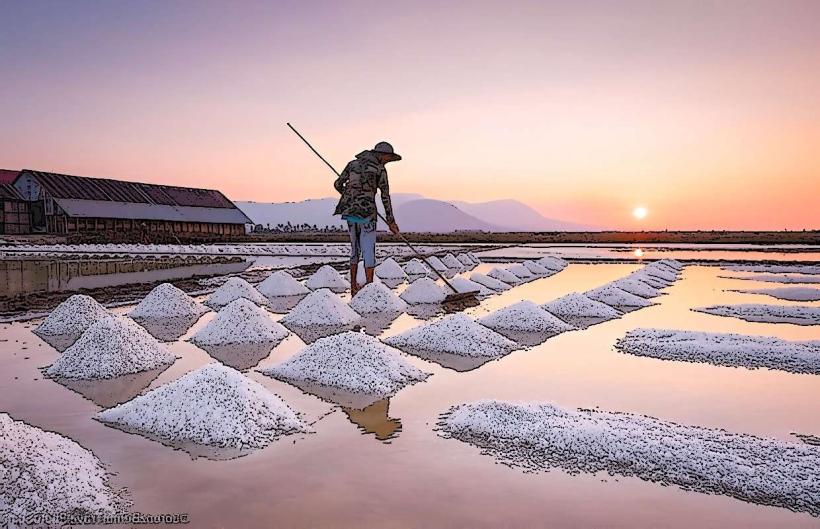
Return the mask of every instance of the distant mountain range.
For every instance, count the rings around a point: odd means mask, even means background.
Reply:
[[[545,217],[529,206],[521,202],[509,199],[475,203],[430,199],[418,194],[394,193],[392,197],[394,214],[402,231],[415,232],[445,233],[456,231],[475,231],[498,232],[523,231],[593,231],[601,228]],[[343,224],[340,218],[332,215],[337,198],[323,198],[292,202],[277,203],[243,202],[234,202],[255,224],[275,226],[289,223],[293,225],[307,224],[321,228]]]

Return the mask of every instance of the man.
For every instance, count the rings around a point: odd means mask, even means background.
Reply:
[[[333,184],[341,196],[334,213],[347,221],[351,244],[350,274],[351,292],[354,296],[360,287],[357,283],[358,262],[360,258],[364,260],[366,283],[372,282],[375,268],[375,251],[377,220],[377,211],[375,197],[377,190],[380,192],[388,227],[393,234],[399,234],[399,228],[394,219],[389,191],[388,176],[385,167],[386,163],[401,160],[401,156],[395,153],[393,147],[388,142],[379,142],[373,149],[361,152],[349,163]]]

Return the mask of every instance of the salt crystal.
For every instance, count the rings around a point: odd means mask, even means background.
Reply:
[[[285,435],[311,432],[310,428],[277,396],[258,383],[231,368],[218,363],[210,363],[116,407],[98,413],[96,417],[99,421],[174,443],[190,442],[224,448],[262,448],[277,438]]]
[[[392,290],[382,283],[375,282],[366,285],[354,296],[350,302],[351,308],[360,314],[389,313],[403,312],[407,307],[405,302],[395,294]]]
[[[541,265],[535,261],[529,260],[522,263],[532,274],[539,276],[548,276],[554,274],[554,271],[547,268]]]
[[[465,278],[460,277],[456,277],[448,281],[459,293],[473,292],[480,296],[488,296],[493,294],[496,292],[481,284]]]
[[[107,379],[154,369],[165,367],[174,362],[175,358],[170,352],[144,329],[133,321],[123,316],[112,316],[100,320],[93,325],[46,370],[48,376],[75,379]]]
[[[452,314],[432,323],[421,325],[385,340],[388,345],[410,352],[419,351],[425,351],[471,357],[485,357],[494,358],[503,356],[518,348],[517,344],[492,330],[476,322],[464,314]]]
[[[448,270],[448,267],[436,256],[430,256],[426,258],[426,260],[428,265],[441,272],[444,272]]]
[[[292,296],[305,295],[311,291],[286,271],[280,270],[270,275],[257,286],[257,290],[262,294],[268,298]]]
[[[215,345],[240,344],[279,343],[288,335],[288,331],[280,324],[272,320],[266,311],[247,299],[241,298],[234,301],[219,311],[215,318],[190,338],[191,343],[204,346]]]
[[[175,318],[201,315],[208,310],[183,291],[169,283],[163,283],[152,289],[150,293],[143,298],[138,305],[128,313],[131,318],[138,319],[143,318],[147,319],[156,318]]]
[[[751,322],[774,323],[790,323],[798,325],[820,325],[820,307],[791,305],[743,304],[736,305],[721,305],[691,309],[691,310],[715,315],[733,317]]]
[[[262,370],[263,374],[297,384],[308,383],[339,389],[351,393],[361,393],[386,397],[394,394],[407,385],[425,380],[430,374],[422,371],[407,362],[397,350],[387,346],[375,338],[363,333],[353,332],[346,332],[320,339],[300,351],[295,355],[281,364]]]
[[[634,278],[622,278],[609,283],[631,294],[646,298],[652,298],[660,295],[661,291],[644,282]]]
[[[482,324],[494,330],[515,331],[519,332],[556,334],[575,329],[575,327],[559,319],[529,300],[525,300],[495,311],[477,320]]]
[[[245,280],[239,277],[231,277],[205,300],[205,305],[217,310],[240,298],[245,298],[259,305],[266,305],[267,301],[265,297],[250,284]]]
[[[732,290],[735,292],[752,294],[765,295],[778,299],[792,301],[816,301],[820,300],[820,289],[807,287],[782,287],[780,288],[756,289],[750,289]]]
[[[324,265],[306,280],[305,285],[312,290],[329,289],[334,292],[339,293],[343,292],[349,288],[349,283],[339,273],[336,269],[329,265]]]
[[[386,259],[375,268],[375,275],[383,279],[407,279],[407,275],[398,263],[391,257]]]
[[[495,267],[486,274],[490,277],[509,284],[516,285],[522,282],[522,279],[518,277],[513,273],[508,270],[503,269]]]
[[[328,289],[319,289],[308,295],[294,307],[292,311],[280,320],[284,324],[302,327],[317,326],[341,326],[353,324],[360,319],[359,315],[336,295]]]
[[[426,276],[413,282],[404,290],[400,296],[404,301],[410,304],[435,304],[443,302],[446,296],[444,289],[434,281]]]
[[[465,267],[452,253],[448,253],[442,260],[443,263],[448,269],[461,270]]]
[[[110,317],[112,314],[105,308],[89,296],[77,294],[70,297],[57,306],[48,316],[33,332],[38,335],[43,336],[79,335],[102,318]]]
[[[609,319],[621,317],[621,313],[609,305],[594,300],[580,293],[573,292],[540,306],[555,316],[565,320],[572,318],[605,318]]]
[[[404,268],[404,272],[409,276],[416,276],[427,275],[431,273],[431,270],[420,260],[415,258],[405,263]]]
[[[551,256],[545,256],[535,261],[542,266],[548,269],[556,271],[561,271],[566,267],[568,263],[563,259],[557,257]]]
[[[456,256],[460,263],[465,267],[469,268],[473,268],[476,264],[467,254],[458,254],[460,255]]]
[[[474,282],[482,285],[497,292],[511,289],[512,286],[504,282],[499,280],[477,272],[470,275],[470,280]]]
[[[592,299],[614,307],[648,307],[654,303],[644,298],[627,292],[610,283],[592,290],[585,292],[586,296]]]
[[[518,263],[519,264],[513,264],[506,269],[517,277],[524,281],[529,281],[535,279],[535,275],[528,268],[522,264]]]

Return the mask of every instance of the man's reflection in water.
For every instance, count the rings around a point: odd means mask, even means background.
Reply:
[[[381,441],[387,441],[397,436],[402,427],[400,419],[392,418],[388,417],[389,407],[389,397],[375,402],[365,408],[360,410],[342,407],[342,409],[347,415],[350,421],[355,424],[366,434],[374,434],[377,439]]]

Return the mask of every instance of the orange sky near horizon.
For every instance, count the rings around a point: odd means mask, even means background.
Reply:
[[[405,160],[388,166],[392,191],[418,193],[434,198],[478,201],[511,198],[523,201],[550,217],[615,229],[819,229],[820,218],[820,2],[729,1],[700,3],[610,2],[499,2],[385,4],[372,2],[247,3],[241,10],[221,2],[120,4],[88,2],[10,3],[0,21],[0,69],[13,73],[0,84],[0,167],[41,169],[74,174],[217,188],[234,200],[292,201],[333,195],[331,174],[283,124],[290,120],[340,169],[357,152],[383,139],[391,141]],[[646,219],[636,220],[631,213],[639,205],[649,209]]]

